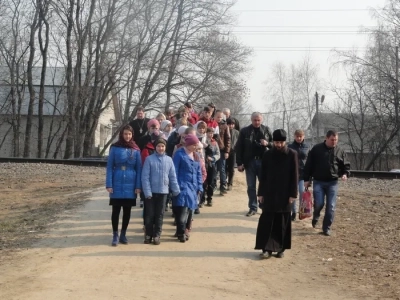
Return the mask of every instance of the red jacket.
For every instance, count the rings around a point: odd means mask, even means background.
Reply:
[[[141,156],[142,166],[144,163],[146,158],[150,155],[154,153],[155,151],[154,145],[150,142],[148,142],[145,146],[141,152]]]
[[[188,118],[188,121],[193,125],[194,125],[199,121],[199,117],[195,112],[191,112]]]
[[[208,120],[203,117],[204,118],[199,119],[202,121],[206,123],[207,127],[211,127],[215,129],[215,128],[219,127],[218,123],[215,120],[211,119]]]

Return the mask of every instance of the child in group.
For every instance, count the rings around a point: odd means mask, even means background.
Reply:
[[[174,131],[172,125],[171,121],[167,120],[163,120],[160,125],[160,129],[164,135],[165,139],[168,140],[168,139],[173,131]]]
[[[128,244],[126,233],[130,219],[132,206],[136,206],[136,194],[141,193],[141,175],[142,167],[139,148],[133,140],[133,130],[131,126],[127,125],[120,132],[118,141],[111,146],[107,163],[106,176],[106,188],[109,193],[110,199],[109,203],[112,207],[112,214],[111,218],[113,231],[112,246],[117,246],[119,242],[123,244]],[[118,236],[118,225],[121,208],[123,208],[122,228],[120,236]]]
[[[177,196],[180,192],[176,176],[175,168],[172,159],[165,154],[166,146],[166,141],[162,137],[153,142],[156,152],[146,158],[142,171],[142,187],[145,198],[145,213],[144,217],[145,223],[145,236],[144,243],[149,245],[152,241],[156,245],[160,245],[160,238],[162,230],[163,220],[166,202],[170,189],[173,196]]]
[[[207,177],[204,183],[204,190],[202,198],[199,207],[203,206],[206,200],[207,200],[207,206],[212,206],[212,199],[214,191],[215,185],[215,179],[217,172],[216,164],[220,157],[220,152],[219,147],[217,143],[213,138],[214,132],[214,128],[208,126],[206,136],[207,134],[205,153],[205,158]],[[206,198],[207,195],[207,199]]]
[[[204,187],[204,183],[207,177],[207,173],[205,165],[204,152],[204,147],[202,142],[200,140],[199,142],[196,149],[195,156],[195,160],[200,162],[201,169],[202,175],[202,181]],[[204,191],[199,195],[198,196],[198,205],[200,204]],[[199,206],[195,209],[194,214],[200,214],[200,211]],[[189,231],[191,230],[191,222],[188,227]]]
[[[189,210],[193,210],[197,208],[197,197],[203,190],[200,162],[196,161],[195,158],[194,153],[199,142],[198,138],[192,134],[188,134],[185,138],[184,146],[178,149],[174,155],[173,160],[177,176],[179,187],[181,192],[178,196],[173,198],[173,204],[177,229],[177,236],[179,241],[183,243],[189,239],[189,234],[187,229],[187,225]]]
[[[185,143],[185,137],[189,134],[195,135],[196,130],[192,127],[186,127],[185,131],[184,132],[180,134],[180,141],[175,147],[172,156],[173,157],[177,150],[181,148],[182,147],[184,147]],[[184,126],[180,126],[182,127],[177,131],[180,132],[182,131],[180,129]]]

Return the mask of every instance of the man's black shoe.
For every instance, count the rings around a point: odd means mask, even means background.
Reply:
[[[252,210],[248,210],[250,211],[245,215],[248,217],[252,216],[256,214],[256,211]]]
[[[278,258],[283,258],[284,256],[284,252],[278,252],[276,256]]]
[[[331,236],[331,233],[329,229],[323,231],[323,235],[327,236]]]
[[[319,220],[312,220],[312,227],[315,228],[316,228],[318,221]]]

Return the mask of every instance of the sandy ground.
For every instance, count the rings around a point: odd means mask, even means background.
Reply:
[[[293,232],[293,249],[286,251],[284,259],[259,260],[257,251],[253,251],[258,216],[248,218],[244,216],[247,209],[247,199],[243,173],[238,175],[237,185],[227,196],[215,196],[215,206],[203,208],[200,215],[196,215],[190,240],[183,244],[172,237],[174,233],[170,212],[166,213],[160,246],[143,244],[141,209],[134,208],[128,233],[129,245],[110,246],[111,238],[110,209],[107,196],[103,188],[94,190],[90,200],[84,206],[66,211],[32,247],[16,252],[13,259],[4,261],[0,271],[0,299],[207,299],[395,299],[382,297],[375,288],[351,277],[331,275],[333,257],[322,257],[318,245],[327,239],[334,241],[338,237],[324,237],[311,227],[309,220],[295,222]]]

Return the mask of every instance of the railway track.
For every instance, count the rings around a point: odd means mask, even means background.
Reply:
[[[0,157],[0,163],[31,163],[54,164],[59,164],[81,166],[105,167],[107,163],[106,159],[95,158],[75,159],[53,159],[31,158],[26,158]],[[351,170],[351,174],[350,177],[358,178],[362,178],[369,179],[367,178],[384,179],[400,179],[400,173],[398,172],[369,171],[357,170]]]

